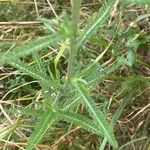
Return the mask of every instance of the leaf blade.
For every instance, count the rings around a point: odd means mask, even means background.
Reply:
[[[6,53],[0,53],[0,64],[5,64],[10,62],[14,59],[28,55],[34,52],[37,52],[43,48],[47,47],[50,44],[58,42],[60,38],[59,35],[56,39],[56,35],[54,36],[48,36],[37,39],[23,44],[22,45],[17,47],[11,50],[13,51]]]
[[[89,21],[89,22],[81,33],[78,40],[78,44],[77,45],[78,49],[89,40],[92,35],[97,31],[98,27],[106,21],[110,15],[111,11],[113,8],[114,0],[112,2],[112,0],[104,4],[96,16],[92,21]]]
[[[88,131],[95,133],[99,135],[103,135],[102,134],[100,131],[100,130],[97,129],[97,124],[94,123],[93,120],[90,119],[82,115],[78,114],[74,114],[73,112],[69,111],[61,111],[57,112],[58,117],[61,117],[66,120],[70,122],[76,123],[75,124],[80,126]]]
[[[98,123],[100,127],[99,126],[99,130],[101,130],[103,134],[111,144],[112,146],[116,147],[118,146],[117,141],[116,141],[112,131],[109,125],[109,124],[105,118],[105,117],[102,112],[98,109],[94,102],[92,98],[87,95],[85,89],[79,85],[75,84],[75,87],[81,95],[84,100],[84,101],[88,107],[93,116]]]
[[[55,120],[54,113],[50,112],[46,112],[40,120],[35,127],[35,129],[32,133],[32,135],[31,135],[27,145],[26,148],[26,150],[32,150],[35,144],[37,144],[42,138],[49,127],[50,126],[54,123]]]

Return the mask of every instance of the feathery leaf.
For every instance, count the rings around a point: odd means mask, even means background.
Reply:
[[[28,55],[34,52],[36,52],[42,49],[43,48],[47,47],[50,43],[51,44],[58,42],[60,39],[59,35],[58,38],[55,34],[55,36],[48,36],[37,39],[23,44],[22,45],[17,47],[11,50],[13,51],[6,53],[0,53],[0,64],[5,64],[10,62],[14,59]]]
[[[99,129],[98,131],[98,127],[97,123],[96,125],[94,121],[82,115],[78,114],[74,114],[73,112],[69,111],[59,111],[56,113],[58,117],[67,121],[72,122],[75,124],[80,126],[88,131],[95,133],[99,135],[102,135],[102,133],[101,133]]]
[[[102,24],[107,20],[110,15],[111,12],[113,8],[114,0],[109,0],[109,2],[105,3],[102,7],[98,13],[91,22],[90,20],[89,22],[81,33],[78,40],[77,48],[79,48],[88,41],[91,37],[97,30],[101,24]]]
[[[18,113],[22,115],[35,116],[40,116],[45,112],[41,109],[37,109],[37,110],[30,108],[25,108],[21,107],[23,108],[12,108],[8,110],[9,112],[18,114]]]
[[[49,127],[53,124],[55,120],[55,116],[53,112],[46,112],[40,120],[35,127],[34,131],[33,131],[31,136],[30,137],[27,145],[26,150],[32,150],[35,145],[36,144],[40,141]]]
[[[44,75],[40,72],[35,71],[32,67],[27,64],[26,64],[22,62],[18,59],[14,59],[10,62],[9,63],[9,64],[16,68],[20,71],[40,81],[42,81],[40,82],[47,84],[45,85],[49,84],[49,82],[48,78],[44,73]]]
[[[93,117],[94,120],[95,118],[95,122],[96,120],[99,126],[99,131],[100,129],[103,134],[111,144],[112,146],[117,147],[118,145],[113,134],[112,130],[109,125],[109,124],[106,119],[103,113],[98,109],[93,100],[87,93],[86,89],[79,85],[75,84],[75,87],[79,92],[90,111]]]

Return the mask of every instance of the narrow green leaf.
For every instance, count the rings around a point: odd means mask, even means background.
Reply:
[[[43,96],[45,100],[52,104],[52,99],[51,95],[53,90],[58,88],[59,86],[59,82],[58,84],[57,80],[53,80],[44,72],[38,71],[37,69],[33,69],[35,68],[30,66],[29,65],[22,62],[18,59],[14,59],[10,62],[9,63],[10,65],[16,68],[20,71],[35,79],[37,79],[39,83],[43,90]]]
[[[43,114],[43,117],[39,119],[41,120],[38,122],[37,123],[33,132],[32,133],[31,137],[30,137],[27,145],[26,150],[33,150],[35,145],[36,144],[40,141],[46,132],[49,127],[53,124],[55,120],[55,116],[54,113],[50,112],[45,112],[47,113]]]
[[[110,15],[113,8],[114,0],[109,0],[109,2],[105,3],[97,14],[92,21],[87,21],[89,22],[81,33],[80,35],[77,44],[78,42],[77,47],[79,48],[89,40],[94,33],[98,30],[99,26],[105,22],[108,18]]]
[[[49,19],[43,18],[38,18],[38,21],[42,22],[46,27],[49,31],[54,32],[55,32],[55,29],[53,27],[53,22],[52,24],[53,21]]]
[[[14,59],[10,62],[9,63],[9,64],[16,68],[20,71],[38,80],[42,82],[42,83],[49,84],[50,83],[48,79],[49,78],[45,76],[47,75],[40,73],[42,72],[38,72],[32,68],[32,67],[27,64],[23,63],[18,59]]]
[[[111,64],[108,66],[104,68],[99,69],[96,73],[97,74],[93,73],[94,75],[92,79],[91,77],[91,80],[87,83],[90,85],[95,85],[95,83],[97,83],[101,81],[105,78],[108,77],[108,76],[113,74],[120,66],[124,65],[128,65],[130,64],[126,61],[128,60],[123,57],[118,57],[116,61],[115,61]]]
[[[58,63],[63,54],[64,50],[68,47],[69,43],[69,39],[65,39],[67,40],[63,43],[65,44],[62,44],[58,53],[54,60],[55,69],[56,71],[57,65]]]
[[[75,87],[78,91],[82,97],[87,106],[93,117],[94,120],[95,118],[95,122],[96,120],[99,126],[99,130],[103,133],[103,136],[107,138],[107,139],[111,144],[113,147],[117,147],[118,145],[116,141],[113,133],[111,128],[104,115],[98,108],[91,97],[88,95],[86,89],[79,85],[75,84]]]
[[[45,112],[41,109],[39,109],[35,110],[31,108],[25,108],[21,107],[23,108],[12,108],[7,111],[9,112],[23,115],[34,116],[40,116]]]
[[[0,64],[5,64],[10,62],[14,59],[28,55],[34,52],[36,52],[42,49],[43,48],[47,47],[50,43],[51,44],[58,42],[60,39],[59,35],[57,38],[56,35],[54,36],[49,36],[41,38],[25,43],[20,46],[19,46],[15,48],[11,50],[13,51],[6,53],[0,53]]]
[[[98,125],[92,120],[82,115],[78,114],[74,114],[73,112],[67,111],[58,111],[57,114],[58,117],[70,122],[80,126],[90,132],[97,133],[95,134],[102,135],[102,131],[101,133],[99,129],[98,130]]]

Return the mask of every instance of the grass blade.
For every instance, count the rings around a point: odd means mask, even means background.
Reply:
[[[19,126],[22,124],[22,121],[19,121],[17,122],[12,125],[11,125],[8,127],[4,129],[1,129],[0,127],[0,140],[3,139],[11,133]]]
[[[124,149],[124,147],[133,143],[143,140],[147,139],[149,137],[144,136],[143,137],[129,141],[129,142],[121,146],[119,149],[120,150]]]

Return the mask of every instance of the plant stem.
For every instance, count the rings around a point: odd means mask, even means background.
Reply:
[[[73,4],[72,9],[72,27],[71,42],[70,51],[68,63],[67,74],[67,79],[69,80],[71,78],[73,71],[76,58],[77,48],[77,40],[78,26],[80,15],[80,9],[82,0],[72,0],[72,6]]]

